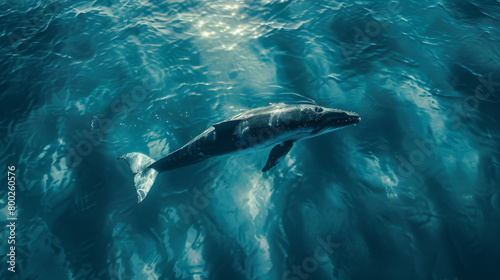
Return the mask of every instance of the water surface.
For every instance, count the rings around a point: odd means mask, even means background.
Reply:
[[[297,1],[45,1],[5,0],[0,5],[1,166],[16,165],[18,218],[17,238],[18,270],[14,276],[3,267],[1,275],[23,279],[477,279],[497,279],[500,274],[500,159],[499,102],[500,80],[500,3],[496,1]],[[147,199],[138,207],[129,167],[115,159],[124,153],[141,152],[157,159],[185,144],[212,124],[247,110],[279,102],[316,104],[358,112],[363,120],[356,126],[297,143],[286,159],[267,174],[260,173],[269,151],[218,158],[160,175]],[[6,187],[1,188],[3,218],[6,222]],[[1,231],[1,243],[6,252],[7,231]]]

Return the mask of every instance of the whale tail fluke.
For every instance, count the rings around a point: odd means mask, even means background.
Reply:
[[[158,172],[151,168],[147,168],[156,161],[146,155],[139,153],[128,153],[118,158],[125,160],[129,164],[131,171],[135,174],[134,181],[135,186],[137,193],[137,204],[141,203],[145,198],[153,185]]]

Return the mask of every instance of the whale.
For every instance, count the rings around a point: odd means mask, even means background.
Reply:
[[[118,158],[126,161],[134,175],[134,183],[137,194],[137,204],[141,203],[146,197],[159,173],[187,166],[215,157],[225,155],[250,153],[272,147],[265,165],[261,171],[267,172],[277,165],[285,158],[297,141],[317,136],[356,124],[361,120],[360,116],[353,112],[319,106],[315,104],[291,104],[277,103],[243,112],[219,123],[214,124],[183,146],[156,161],[148,156],[137,152],[128,153]]]

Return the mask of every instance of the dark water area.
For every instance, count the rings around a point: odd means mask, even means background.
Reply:
[[[16,273],[8,272],[9,228],[0,231],[1,279],[436,279],[500,279],[500,2],[491,0],[399,1],[121,1],[46,1],[8,0],[0,2],[0,101],[2,186],[0,190],[0,204],[2,224],[9,225],[7,166],[16,167]],[[357,112],[362,118],[359,125],[298,142],[281,164],[265,174],[261,172],[270,151],[220,157],[159,175],[145,202],[137,206],[131,171],[118,157],[136,151],[158,159],[178,148],[215,123],[254,108],[280,103],[310,103]]]

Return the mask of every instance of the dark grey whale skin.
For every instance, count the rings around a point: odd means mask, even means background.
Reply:
[[[273,146],[288,145],[289,147],[283,151],[279,151],[281,158],[274,160],[278,161],[285,156],[295,141],[316,136],[355,124],[360,121],[360,117],[355,113],[336,109],[327,108],[315,105],[303,104],[288,105],[280,103],[251,110],[233,117],[225,121],[213,125],[182,147],[153,163],[148,167],[160,172],[171,170],[194,164],[213,157],[238,153],[247,153]],[[265,168],[263,172],[269,170]]]

